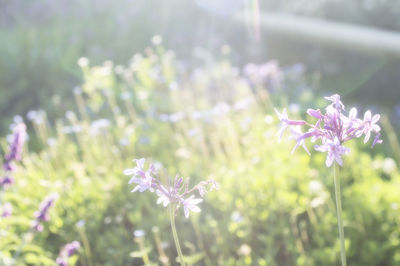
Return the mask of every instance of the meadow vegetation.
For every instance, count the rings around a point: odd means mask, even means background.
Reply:
[[[134,158],[146,158],[161,167],[164,178],[179,173],[193,184],[205,179],[215,179],[221,190],[208,194],[201,206],[201,213],[190,215],[189,219],[177,217],[176,222],[188,265],[226,266],[233,265],[339,265],[339,249],[332,174],[325,166],[325,154],[311,156],[299,151],[292,155],[288,152],[295,144],[289,140],[277,141],[278,121],[273,109],[288,106],[291,117],[304,118],[306,104],[319,108],[323,103],[315,99],[311,88],[303,86],[305,79],[298,66],[281,68],[274,60],[262,65],[249,65],[239,70],[226,59],[194,68],[177,59],[172,51],[166,51],[157,41],[142,54],[135,54],[127,65],[116,65],[109,61],[93,66],[87,58],[78,59],[85,82],[73,90],[75,106],[63,116],[48,120],[45,111],[33,110],[23,119],[27,125],[29,138],[26,143],[22,157],[13,175],[16,183],[1,192],[1,203],[8,202],[13,206],[12,215],[0,219],[0,265],[53,265],[63,245],[76,240],[82,243],[78,253],[69,258],[70,265],[175,265],[176,251],[169,227],[168,212],[155,204],[156,198],[151,194],[130,193],[129,178],[122,171],[130,167]],[[400,265],[400,174],[396,160],[383,148],[374,152],[356,141],[348,145],[353,151],[344,158],[346,166],[341,172],[343,215],[348,265]],[[30,229],[40,203],[51,193],[59,194],[40,233]],[[54,97],[54,109],[63,104],[63,97]],[[7,153],[8,145],[5,137],[0,140],[3,152]]]

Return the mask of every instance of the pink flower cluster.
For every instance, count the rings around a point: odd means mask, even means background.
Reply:
[[[158,172],[154,164],[150,164],[147,170],[144,170],[145,158],[132,160],[136,162],[136,167],[124,170],[124,174],[132,177],[129,182],[129,184],[136,183],[135,188],[130,192],[137,192],[135,191],[143,192],[147,190],[156,193],[158,197],[157,204],[161,204],[165,207],[171,204],[174,206],[176,211],[182,206],[183,206],[185,218],[189,218],[189,211],[196,212],[200,212],[200,208],[196,205],[203,201],[202,197],[209,191],[207,190],[219,189],[218,185],[214,180],[202,181],[190,189],[188,187],[188,182],[184,182],[183,177],[176,176],[173,182],[169,182],[168,186],[163,185],[160,180]],[[196,198],[194,194],[193,193],[197,190],[201,198]]]
[[[300,145],[309,153],[304,140],[310,138],[312,142],[321,140],[321,145],[315,145],[315,150],[323,152],[327,152],[326,166],[330,167],[335,160],[341,167],[343,164],[342,155],[349,153],[349,149],[342,144],[354,138],[358,138],[364,135],[364,143],[368,142],[372,134],[375,134],[372,144],[372,147],[378,143],[382,143],[380,136],[380,127],[376,124],[380,118],[379,113],[373,116],[369,110],[365,113],[363,119],[357,118],[357,109],[353,107],[349,112],[348,117],[344,113],[345,107],[340,100],[340,96],[336,94],[329,97],[324,98],[332,102],[326,109],[324,114],[318,109],[308,109],[307,114],[317,119],[316,124],[311,124],[303,120],[289,120],[285,108],[282,113],[275,110],[282,124],[279,133],[279,141],[285,130],[289,127],[292,134],[290,138],[295,139],[297,142],[292,152]],[[300,128],[302,125],[310,127],[306,132],[302,132]]]

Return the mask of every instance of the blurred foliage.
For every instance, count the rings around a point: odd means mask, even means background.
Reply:
[[[395,114],[394,121],[398,121],[399,113],[391,108],[395,105],[398,109],[399,90],[397,89],[399,64],[396,60],[371,58],[334,50],[326,49],[317,45],[287,41],[275,36],[263,35],[260,42],[256,42],[250,25],[239,25],[231,20],[234,14],[253,8],[255,0],[227,0],[211,1],[199,0],[193,1],[171,0],[167,2],[156,0],[103,0],[63,1],[37,0],[32,1],[14,0],[0,1],[0,113],[2,117],[0,124],[0,133],[5,134],[14,114],[25,115],[29,110],[40,108],[47,110],[51,122],[68,109],[73,101],[71,94],[72,89],[83,81],[83,77],[76,67],[76,62],[80,56],[90,57],[94,64],[99,64],[108,58],[117,64],[126,64],[129,57],[136,52],[143,50],[153,35],[158,34],[166,38],[166,46],[195,61],[219,61],[215,56],[222,45],[229,44],[232,48],[231,58],[236,64],[251,61],[263,62],[268,58],[280,58],[283,63],[303,62],[314,72],[322,73],[325,81],[318,87],[326,90],[339,90],[356,100],[374,98],[387,108],[386,112]],[[400,30],[400,7],[396,1],[386,0],[362,0],[356,1],[330,0],[292,1],[260,1],[260,11],[292,13],[314,17],[318,17],[393,30]],[[54,95],[63,99],[56,110],[51,102]],[[187,64],[194,65],[188,60]]]
[[[80,253],[72,258],[79,265],[141,265],[148,259],[151,264],[176,265],[176,256],[166,209],[157,205],[152,194],[130,193],[129,178],[121,172],[131,167],[133,158],[145,157],[162,164],[167,175],[173,176],[177,173],[191,177],[192,182],[213,178],[220,183],[221,189],[207,195],[200,214],[193,215],[187,220],[180,216],[177,220],[178,231],[189,265],[316,265],[338,265],[340,252],[335,211],[332,172],[324,166],[324,154],[314,153],[311,157],[299,150],[290,155],[292,143],[285,141],[277,143],[277,120],[273,111],[274,106],[288,106],[292,115],[301,116],[307,105],[320,106],[325,103],[315,100],[312,89],[305,85],[299,66],[282,69],[273,61],[261,66],[249,65],[243,74],[227,60],[193,69],[188,68],[170,51],[166,51],[159,45],[155,45],[143,54],[136,54],[127,66],[115,65],[109,61],[93,67],[85,57],[79,60],[85,82],[73,92],[77,112],[70,111],[50,123],[44,112],[31,112],[28,121],[33,130],[30,134],[29,146],[15,176],[16,184],[3,195],[3,201],[11,202],[14,207],[14,215],[0,220],[0,259],[5,265],[21,245],[21,239],[27,239],[19,259],[20,265],[53,265],[61,246],[75,239],[83,243]],[[372,157],[367,148],[355,142],[351,146],[351,154],[345,158],[345,167],[341,169],[345,234],[349,265],[400,265],[400,174],[397,162],[382,151]],[[31,235],[27,233],[35,211],[42,199],[51,192],[58,192],[60,196],[42,233]],[[58,109],[64,102],[62,97],[53,108]],[[293,105],[286,95],[296,99]]]

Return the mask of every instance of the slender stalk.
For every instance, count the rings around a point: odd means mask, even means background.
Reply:
[[[144,237],[142,236],[140,237],[136,237],[135,240],[138,243],[140,251],[143,255],[142,256],[142,258],[145,266],[150,265],[150,260],[148,255],[148,251],[147,253],[144,242]]]
[[[88,238],[87,237],[85,230],[82,226],[78,226],[78,231],[81,237],[83,243],[85,256],[86,260],[86,265],[91,266],[93,266],[91,252],[91,250]]]
[[[342,214],[341,197],[340,182],[340,178],[338,172],[337,165],[338,164],[334,163],[334,177],[335,193],[337,212],[338,225],[340,241],[341,254],[341,258],[342,266],[346,266],[345,241],[344,243],[344,231],[342,221]]]
[[[181,266],[185,266],[185,265],[182,252],[181,249],[178,237],[175,224],[175,218],[174,207],[172,203],[170,206],[170,218],[172,231],[175,244],[176,248],[178,253],[179,259]]]
[[[152,230],[154,237],[157,249],[160,257],[159,258],[160,262],[164,265],[162,266],[170,266],[168,257],[167,256],[162,246],[161,240],[159,232],[159,230],[157,227],[153,227]]]

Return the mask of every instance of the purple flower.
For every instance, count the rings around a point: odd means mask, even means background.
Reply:
[[[298,140],[296,144],[292,150],[291,153],[295,153],[293,152],[298,148],[296,147],[302,146],[305,151],[310,155],[310,153],[306,145],[305,146],[305,141],[304,139],[300,139],[300,137],[304,135],[303,131],[302,133],[299,127],[291,127],[290,129],[292,134],[289,138],[291,139]]]
[[[349,149],[342,144],[354,138],[358,138],[365,134],[364,144],[370,139],[371,134],[375,134],[372,147],[378,143],[382,143],[380,136],[380,127],[376,124],[380,118],[379,114],[372,116],[371,112],[367,111],[364,116],[363,120],[357,118],[357,108],[352,108],[347,117],[343,112],[346,108],[340,100],[340,96],[336,94],[325,98],[333,103],[327,106],[324,114],[318,109],[308,109],[306,113],[317,120],[314,125],[302,120],[289,120],[285,108],[282,114],[275,110],[282,124],[279,132],[279,140],[287,127],[290,127],[292,135],[289,137],[298,141],[293,150],[295,150],[298,146],[302,146],[308,152],[304,142],[308,137],[313,142],[320,140],[322,145],[315,145],[315,150],[323,152],[327,152],[326,164],[329,168],[335,160],[339,165],[343,166],[342,155],[349,153]],[[306,125],[310,129],[304,133],[296,126]]]
[[[134,177],[133,176],[129,183],[135,183],[138,185],[130,192],[137,192],[135,191],[143,192],[147,190],[150,190],[152,193],[154,190],[154,188],[152,188],[152,182],[153,178],[147,171],[144,175],[144,177],[138,177],[140,178]]]
[[[340,155],[349,153],[349,148],[342,146],[337,138],[335,138],[334,141],[329,140],[331,139],[326,139],[325,143],[321,145],[315,145],[315,150],[323,152],[327,152],[326,166],[329,167],[332,165],[333,161],[335,161],[341,166],[344,164]]]
[[[5,155],[5,159],[6,163],[12,161],[20,161],[22,157],[22,150],[23,146],[26,136],[26,128],[25,124],[21,123],[20,123],[13,126],[13,135],[12,135],[9,147],[9,153]]]
[[[379,120],[381,115],[377,114],[372,117],[371,112],[368,110],[364,115],[364,119],[363,121],[365,124],[363,132],[365,134],[364,143],[368,142],[369,138],[370,138],[371,132],[378,132],[380,131],[380,127],[377,125],[376,124]]]
[[[135,160],[137,165],[134,169],[128,169],[123,172],[127,175],[133,175],[128,184],[135,183],[138,185],[131,191],[134,192],[138,191],[141,192],[148,191],[156,193],[158,197],[157,204],[161,204],[165,207],[171,205],[176,212],[182,205],[186,219],[189,215],[189,211],[200,212],[200,208],[196,205],[202,201],[201,199],[194,198],[193,192],[198,191],[202,198],[208,191],[207,186],[211,192],[211,190],[220,188],[214,180],[203,181],[190,189],[188,187],[188,183],[181,177],[177,175],[173,181],[170,181],[168,186],[163,185],[160,180],[158,173],[154,164],[150,164],[148,169],[146,171],[144,168],[145,159]]]
[[[36,220],[35,220],[32,226],[32,230],[33,229],[38,232],[42,232],[43,230],[43,225]]]
[[[278,110],[274,109],[277,114],[279,118],[279,119],[282,123],[280,130],[278,132],[279,137],[279,141],[280,141],[282,137],[285,130],[290,126],[301,125],[303,125],[307,122],[300,120],[289,120],[287,114],[286,109],[283,110],[282,115]]]
[[[80,243],[78,241],[74,241],[70,243],[69,243],[62,249],[61,254],[69,257],[76,253],[76,252],[80,247]]]
[[[68,263],[66,259],[64,258],[58,257],[56,260],[56,264],[60,266],[68,266]]]
[[[143,158],[139,159],[135,159],[132,161],[136,162],[136,167],[135,167],[131,169],[126,169],[124,172],[125,175],[131,175],[135,176],[139,175],[143,177],[145,174],[145,172],[143,168],[144,167],[145,159]],[[129,181],[129,185],[130,184],[133,182],[133,178]]]
[[[7,172],[14,172],[16,170],[16,166],[14,162],[10,160],[5,160],[5,161],[3,165],[3,169]]]
[[[35,220],[34,220],[32,228],[40,233],[43,229],[43,225],[42,227],[41,222],[50,220],[49,219],[49,209],[53,206],[55,201],[58,197],[58,194],[54,193],[46,197],[41,204],[40,203],[39,209],[35,214]]]
[[[153,183],[153,179],[150,172],[154,171],[154,170],[153,166],[151,166],[149,171],[144,171],[143,166],[144,168],[145,158],[141,158],[143,159],[135,160],[137,165],[135,168],[125,170],[124,173],[126,175],[133,175],[128,184],[135,183],[138,185],[130,192],[137,192],[135,191],[143,192],[147,190],[154,192],[154,188],[152,187]]]
[[[6,173],[6,175],[0,178],[0,188],[6,188],[13,184],[15,180],[8,174],[16,170],[15,162],[22,160],[22,155],[23,145],[27,135],[26,132],[26,125],[21,122],[17,119],[17,123],[11,126],[13,133],[9,139],[9,153],[5,154],[4,159],[3,168]]]
[[[57,265],[63,266],[67,266],[68,264],[68,258],[77,252],[77,251],[80,247],[80,243],[78,241],[74,241],[70,243],[69,243],[64,246],[60,252],[59,256],[56,260]]]
[[[340,96],[338,94],[334,94],[334,95],[327,97],[324,98],[332,102],[332,104],[330,106],[334,107],[336,109],[340,109],[344,110],[345,108],[343,104],[340,100]]]
[[[13,177],[7,176],[5,176],[0,178],[0,187],[6,188],[13,184],[15,181]]]

